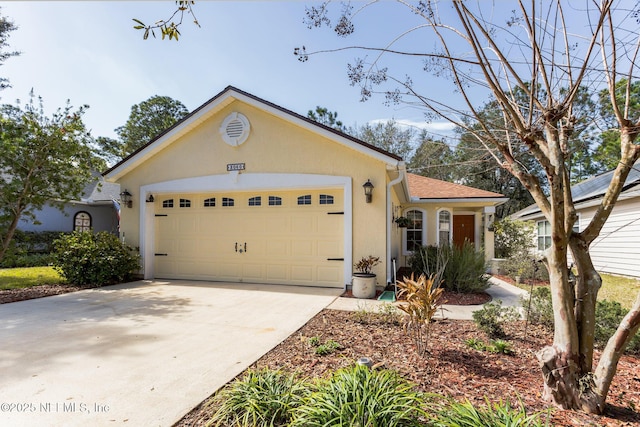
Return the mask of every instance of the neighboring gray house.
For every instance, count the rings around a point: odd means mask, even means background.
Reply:
[[[600,234],[593,242],[590,247],[590,253],[597,271],[640,278],[640,161],[638,161],[631,170],[618,200]],[[612,178],[613,170],[593,177],[572,186],[572,193],[578,217],[575,229],[582,231],[591,220]],[[543,250],[549,247],[551,243],[550,227],[537,205],[533,205],[515,213],[511,217],[516,219],[536,221],[536,245],[538,250]]]
[[[67,202],[63,211],[47,203],[41,210],[35,211],[36,221],[28,218],[22,218],[17,228],[24,231],[70,231],[77,230],[86,231],[91,229],[95,232],[106,231],[116,234],[118,233],[119,221],[118,205],[120,189],[119,184],[106,182],[98,172],[93,173],[94,180],[85,186],[80,200]]]

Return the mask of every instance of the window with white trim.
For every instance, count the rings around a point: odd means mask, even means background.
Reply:
[[[320,194],[319,197],[319,204],[322,205],[330,205],[334,204],[334,197],[330,195],[324,194]]]
[[[452,216],[450,211],[445,209],[438,210],[438,237],[437,245],[443,245],[450,244],[452,240]]]
[[[537,248],[539,251],[543,251],[547,249],[551,246],[551,226],[549,222],[545,220],[543,221],[537,221],[536,225],[537,225],[536,229],[537,237]]]
[[[282,204],[282,198],[278,196],[269,196],[269,198],[268,202],[269,206],[281,206]]]
[[[82,211],[75,214],[74,219],[74,231],[78,231],[85,232],[91,231],[91,217],[89,213]]]
[[[248,199],[248,206],[261,206],[261,196],[256,196]]]
[[[311,195],[305,195],[303,196],[299,196],[297,199],[297,204],[300,205],[311,205]]]
[[[420,248],[426,244],[426,230],[425,226],[426,222],[426,214],[423,210],[413,209],[405,212],[404,216],[409,219],[409,223],[407,227],[403,229],[403,251],[405,255],[410,254],[414,251]]]
[[[222,197],[222,206],[225,207],[233,207],[235,204],[235,202],[233,198]]]

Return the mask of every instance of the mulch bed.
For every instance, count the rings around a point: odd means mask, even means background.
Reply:
[[[480,305],[485,303],[491,301],[492,297],[485,292],[461,294],[449,291],[444,291],[441,297],[441,304],[460,305]],[[351,290],[347,290],[340,296],[347,298],[355,298],[353,295]],[[382,291],[377,290],[374,299],[376,299],[381,295]]]
[[[40,285],[27,288],[4,290],[0,290],[0,304],[15,302],[26,300],[62,294],[78,291],[80,290],[92,288],[92,286],[83,286],[85,287],[78,286],[54,284],[48,285]]]
[[[336,311],[325,309],[303,327],[257,361],[253,367],[279,369],[297,373],[306,378],[325,376],[340,368],[352,364],[361,357],[369,357],[375,363],[382,362],[384,367],[398,371],[405,378],[415,383],[420,390],[469,401],[479,405],[485,404],[485,397],[494,402],[508,399],[515,404],[521,400],[528,412],[545,411],[550,407],[541,400],[542,380],[535,352],[552,341],[551,333],[542,327],[529,325],[525,331],[525,322],[515,322],[506,326],[507,337],[514,351],[513,355],[494,354],[469,348],[464,341],[471,338],[479,339],[486,343],[490,341],[486,335],[478,330],[472,321],[450,320],[434,321],[429,347],[430,353],[426,358],[416,354],[412,341],[404,332],[401,325],[385,322],[382,315],[362,316],[362,313]],[[552,412],[552,425],[565,426],[640,426],[640,369],[640,358],[624,355],[621,360],[608,399],[609,405],[605,416],[598,416],[569,411],[556,410]],[[178,427],[203,426],[212,412],[202,403],[177,423]],[[333,354],[318,357],[308,343],[310,337],[318,337],[321,341],[334,340],[341,344],[341,348]]]

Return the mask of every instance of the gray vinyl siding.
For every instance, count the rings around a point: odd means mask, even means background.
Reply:
[[[598,238],[591,244],[590,253],[596,269],[601,272],[640,277],[640,197],[629,200],[619,201],[614,208],[611,215],[602,230]],[[580,210],[581,230],[589,223],[595,212],[595,207]]]

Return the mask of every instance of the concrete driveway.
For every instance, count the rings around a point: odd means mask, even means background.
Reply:
[[[303,325],[338,296],[341,290],[267,285],[227,284],[181,281],[159,282],[140,281],[131,283],[28,301],[0,305],[0,425],[15,426],[84,426],[88,425],[171,426],[187,412]]]

